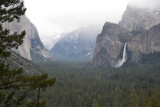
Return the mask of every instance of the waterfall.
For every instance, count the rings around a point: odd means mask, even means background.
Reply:
[[[116,67],[120,67],[125,63],[127,59],[126,54],[126,48],[127,44],[125,43],[123,51],[123,53],[122,60],[121,58],[115,66]]]

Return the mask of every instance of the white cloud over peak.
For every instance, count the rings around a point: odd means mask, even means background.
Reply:
[[[101,25],[101,26],[107,21],[118,23],[120,20],[126,8],[127,4],[133,4],[139,6],[156,6],[160,4],[160,0],[24,0],[25,2],[25,6],[27,7],[27,11],[26,14],[29,18],[36,26],[39,32],[41,40],[43,41],[43,43],[47,41],[42,39],[48,39],[49,42],[50,38],[49,35],[52,34],[59,34],[68,32],[72,31],[77,28],[82,26],[93,25]],[[52,35],[55,36],[57,35]]]

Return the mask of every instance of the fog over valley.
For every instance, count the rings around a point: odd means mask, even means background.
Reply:
[[[0,3],[0,84],[0,107],[160,107],[160,0],[1,0]]]

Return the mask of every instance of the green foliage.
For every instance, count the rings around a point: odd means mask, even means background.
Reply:
[[[2,23],[7,22],[11,22],[15,19],[17,19],[19,21],[21,16],[24,15],[24,14],[26,10],[23,6],[25,6],[22,4],[24,3],[19,0],[1,0],[0,3],[0,56],[4,57],[8,57],[11,53],[7,50],[13,48],[19,48],[17,47],[23,43],[23,38],[25,35],[25,31],[22,31],[21,34],[17,34],[17,32],[16,32],[12,34],[10,34],[10,30],[6,29],[3,29],[2,24]]]
[[[160,52],[152,52],[154,53],[146,54],[142,55],[142,57],[140,63],[145,64],[158,64],[156,63],[160,62]]]
[[[44,92],[48,86],[52,86],[55,83],[56,79],[54,78],[48,79],[48,74],[47,74],[28,76],[22,74],[22,69],[11,70],[9,69],[9,65],[5,65],[4,63],[0,63],[0,71],[1,69],[0,76],[1,81],[0,84],[0,96],[2,106],[3,104],[7,106],[13,105],[12,103],[20,105],[23,104],[23,100],[25,99],[26,95],[26,91],[28,92],[36,89],[39,88],[43,89]],[[16,90],[21,90],[22,95],[20,96],[15,95],[17,91],[18,94],[18,91]],[[3,92],[6,92],[6,94],[3,94]]]
[[[148,103],[147,107],[160,107],[160,101],[159,103],[160,100],[159,100],[157,95],[154,93],[150,99],[149,103]]]
[[[47,87],[51,86],[55,83],[56,79],[54,78],[48,79],[48,74],[37,75],[33,75],[29,76],[30,75],[25,75],[22,68],[12,69],[14,68],[11,69],[10,65],[6,63],[6,58],[10,56],[11,54],[10,48],[17,48],[23,43],[23,39],[25,35],[25,31],[23,31],[19,34],[18,35],[16,31],[12,34],[11,35],[10,30],[6,29],[3,28],[2,24],[5,22],[11,22],[15,20],[20,21],[20,17],[25,14],[26,9],[24,8],[23,1],[21,0],[1,0],[0,3],[0,106],[11,107],[15,107],[20,106],[24,104],[27,96],[29,92],[31,92],[37,89],[39,89],[38,94],[38,98],[36,102],[38,106],[39,105],[40,99],[39,100],[40,95],[40,91],[42,88],[43,92]]]
[[[100,107],[97,100],[95,98],[93,102],[93,107]]]
[[[24,7],[24,3],[20,0],[1,0],[0,3],[0,22],[3,22],[1,23],[6,22],[11,22],[15,19],[17,19],[19,22],[20,18],[20,17],[22,14],[23,16],[26,10]]]
[[[138,98],[137,94],[133,91],[131,94],[130,99],[129,107],[139,107],[138,104],[139,106],[138,102]]]
[[[73,63],[65,63],[55,62],[53,63],[41,64],[41,66],[46,67],[46,72],[48,68],[48,72],[50,76],[55,76],[57,80],[54,87],[50,88],[46,91],[42,93],[41,98],[43,98],[47,100],[46,105],[48,107],[92,107],[94,99],[96,98],[98,102],[101,107],[128,107],[134,105],[138,106],[139,107],[146,107],[150,101],[150,97],[151,98],[153,93],[159,93],[160,91],[160,85],[159,87],[160,81],[160,70],[159,72],[160,67],[160,63],[155,64],[151,65],[143,65],[137,66],[139,65],[130,66],[119,68],[100,67],[96,67],[89,63],[81,63],[77,64]],[[159,103],[160,101],[159,99],[158,99]],[[157,95],[158,97],[159,98],[159,95]]]
[[[37,100],[32,100],[28,99],[30,100],[26,101],[26,106],[29,107],[36,107],[37,103]],[[39,103],[39,107],[44,107],[46,102],[45,100],[40,100]]]

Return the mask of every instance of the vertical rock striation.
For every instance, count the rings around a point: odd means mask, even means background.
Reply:
[[[147,30],[153,26],[159,24],[160,22],[160,8],[145,8],[137,7],[132,5],[128,5],[127,8],[122,17],[122,19],[119,23],[120,26],[130,31],[136,30],[141,31]]]
[[[153,9],[145,8],[140,8],[132,6],[128,6],[119,24],[105,23],[105,24],[101,33],[102,34],[99,34],[97,38],[96,45],[93,55],[94,55],[93,59],[93,63],[96,65],[104,65],[115,66],[118,61],[118,60],[122,58],[123,48],[124,43],[127,43],[126,50],[127,48],[127,58],[129,54],[130,55],[128,59],[129,59],[134,62],[136,62],[141,59],[141,58],[143,54],[147,54],[155,52],[160,52],[160,23],[160,9],[158,8]]]
[[[26,34],[24,38],[24,42],[18,49],[18,50],[13,49],[14,51],[18,53],[23,57],[29,60],[32,60],[31,52],[33,52],[33,53],[43,57],[47,59],[52,59],[52,57],[48,51],[49,50],[45,49],[39,37],[39,36],[38,32],[36,28],[25,15],[23,17],[22,15],[20,22],[15,21],[11,23],[4,23],[3,26],[8,29],[10,29],[10,31],[11,33],[16,32],[20,33],[21,32],[24,30],[26,31]]]
[[[96,45],[95,50],[94,48],[93,59],[93,63],[96,65],[109,65],[113,66],[115,65],[120,54],[121,49],[123,45],[123,44],[119,39],[118,34],[124,33],[127,31],[119,26],[119,25],[108,22],[107,21],[104,25],[102,32],[97,36]]]

